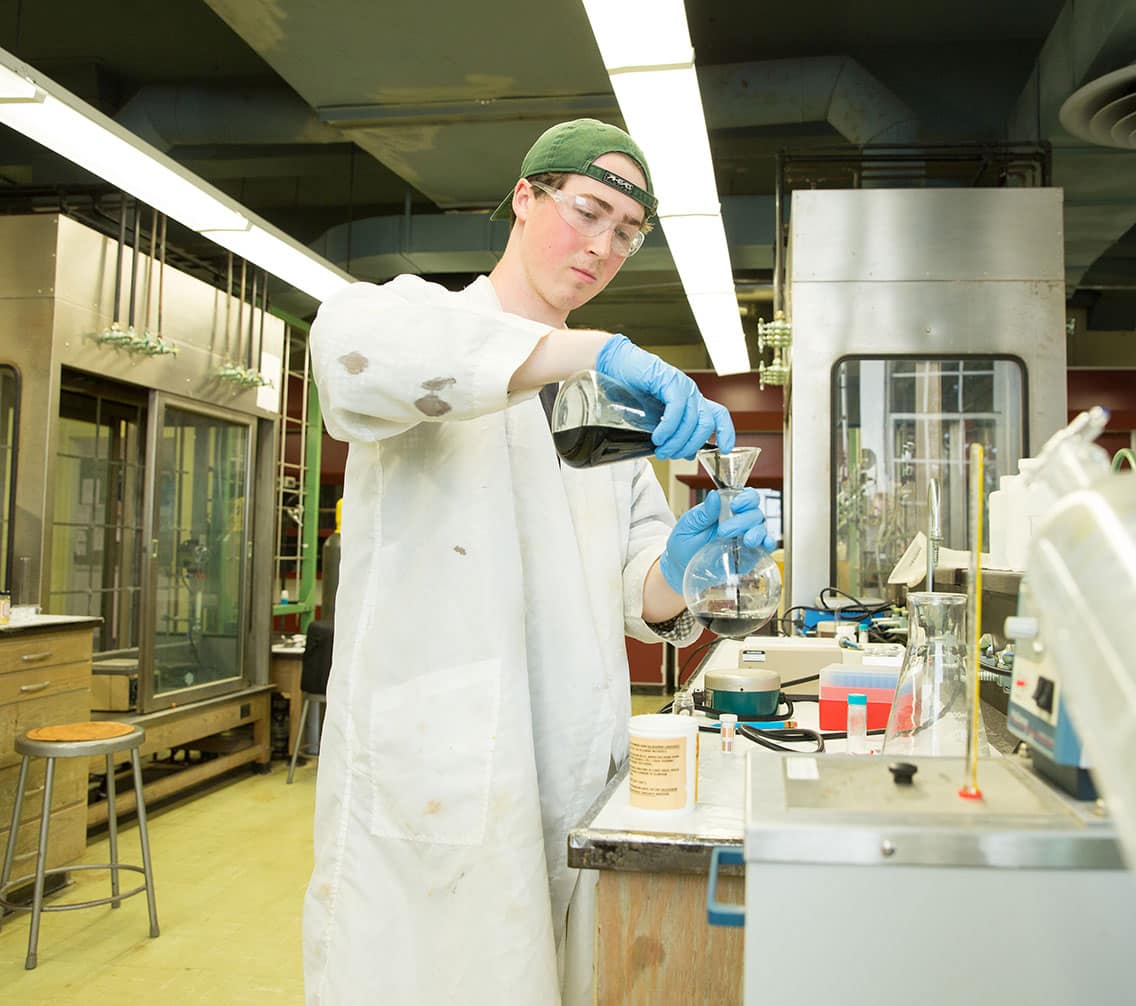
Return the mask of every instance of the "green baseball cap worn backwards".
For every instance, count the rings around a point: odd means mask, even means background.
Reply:
[[[559,124],[545,131],[530,148],[522,163],[520,177],[528,178],[548,172],[580,174],[601,182],[623,193],[643,205],[649,215],[655,212],[658,201],[651,191],[651,179],[643,151],[625,131],[615,126],[593,119],[585,118]],[[634,160],[641,169],[646,180],[645,190],[610,170],[594,165],[595,158],[613,152],[625,154]],[[512,218],[512,189],[493,213],[491,219],[495,220]]]

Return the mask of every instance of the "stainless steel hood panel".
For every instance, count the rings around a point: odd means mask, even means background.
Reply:
[[[1025,361],[1028,381],[1028,452],[1035,453],[1049,436],[1066,423],[1065,342],[1060,189],[1020,190],[879,190],[794,192],[791,222],[792,397],[787,472],[790,518],[787,550],[792,604],[812,604],[831,578],[831,385],[833,365],[843,356],[1013,354]]]
[[[1060,189],[867,189],[841,192],[836,200],[830,192],[802,191],[793,192],[792,218],[796,249],[792,275],[793,284],[812,282],[858,282],[1047,280],[1063,282],[1061,194]],[[823,233],[824,240],[809,239]]]

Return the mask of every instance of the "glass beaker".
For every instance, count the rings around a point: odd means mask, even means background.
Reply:
[[[966,626],[967,594],[915,591],[908,595],[909,623],[907,652],[900,673],[883,743],[883,753],[890,755],[902,754],[964,757],[967,752],[967,733],[971,715],[967,692],[968,660]],[[978,719],[978,754],[988,756],[989,750],[980,712]]]
[[[716,538],[699,550],[688,563],[683,579],[683,593],[688,609],[698,622],[720,636],[731,638],[743,638],[759,629],[777,611],[782,589],[782,579],[777,565],[765,549],[748,547],[738,538]],[[743,489],[761,449],[754,447],[737,447],[728,454],[723,454],[713,447],[698,451],[698,458],[718,489],[721,500],[719,525],[731,517],[733,500]]]
[[[663,404],[653,397],[639,394],[607,376],[589,370],[578,372],[561,384],[552,409],[551,426],[556,449],[565,463],[572,467],[587,468],[622,460],[651,456],[656,448],[650,437],[663,416]]]

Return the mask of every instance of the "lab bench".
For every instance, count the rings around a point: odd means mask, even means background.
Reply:
[[[665,817],[631,807],[627,767],[614,777],[568,838],[568,865],[597,871],[595,963],[596,1003],[652,1004],[713,1004],[742,1002],[745,949],[744,929],[709,926],[706,907],[710,862],[715,847],[743,852],[746,832],[746,753],[759,748],[739,736],[732,753],[722,753],[716,733],[701,733],[697,804],[691,813]],[[717,897],[720,902],[743,904],[747,884],[741,867],[724,868],[718,879]],[[995,756],[1009,754],[1015,739],[1004,731],[1001,713],[983,704],[983,716]],[[697,689],[706,670],[721,663],[732,664],[737,643],[720,644],[705,658],[690,686]],[[747,912],[772,924],[782,913],[776,898],[747,906]],[[803,726],[816,728],[818,713],[816,703],[798,703],[793,716]],[[826,753],[843,754],[844,741],[826,741]],[[807,910],[825,911],[823,903]]]
[[[597,1004],[711,1006],[742,1001],[743,930],[710,927],[706,922],[706,892],[711,855],[714,847],[743,848],[745,755],[749,742],[738,738],[733,753],[723,754],[716,734],[701,733],[697,799],[694,810],[684,815],[660,815],[631,807],[627,765],[612,779],[577,827],[568,834],[568,865],[597,870],[595,966]],[[738,869],[719,878],[719,897],[740,903],[744,896],[744,877]],[[724,644],[715,645],[691,680],[690,687],[700,689],[702,676]],[[797,719],[815,726],[816,706],[801,705]]]
[[[26,730],[41,726],[89,719],[93,629],[101,623],[100,618],[44,615],[35,615],[19,623],[0,627],[0,849],[8,840],[20,761],[14,749],[15,738]],[[47,867],[58,867],[81,857],[86,845],[87,774],[80,760],[61,761],[56,770],[49,817],[51,834]],[[37,759],[31,764],[17,835],[13,877],[31,873],[38,839],[44,784],[44,761]]]

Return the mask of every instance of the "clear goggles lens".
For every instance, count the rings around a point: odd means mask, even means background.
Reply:
[[[588,236],[597,236],[608,230],[612,231],[611,249],[617,256],[627,258],[639,250],[647,236],[638,227],[616,219],[601,203],[589,196],[564,193],[532,180],[531,184],[552,198],[562,219],[579,233]]]

